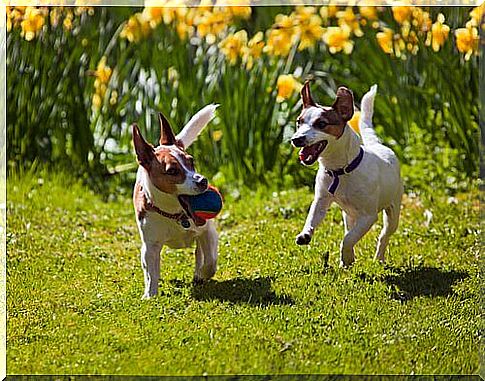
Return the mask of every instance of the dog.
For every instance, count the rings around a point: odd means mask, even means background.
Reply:
[[[139,167],[134,188],[133,200],[137,224],[142,242],[141,251],[141,263],[144,275],[144,288],[143,300],[157,295],[160,275],[160,252],[164,245],[173,248],[182,248],[189,247],[196,241],[194,283],[200,283],[214,276],[217,268],[218,250],[218,235],[213,220],[200,220],[184,208],[184,196],[203,194],[208,188],[208,180],[195,170],[193,157],[185,151],[196,139],[199,134],[213,118],[218,105],[211,104],[196,113],[176,137],[167,119],[160,112],[159,116],[161,135],[158,147],[154,147],[145,141],[136,123],[132,125],[133,142]]]
[[[398,227],[403,186],[401,179],[398,159],[392,150],[381,143],[374,130],[372,120],[377,85],[372,86],[362,99],[359,124],[360,136],[347,124],[354,114],[354,101],[352,92],[345,87],[339,87],[336,93],[336,98],[332,106],[322,106],[315,103],[310,92],[310,85],[307,80],[302,88],[301,93],[303,108],[297,120],[297,129],[291,139],[292,146],[301,148],[299,154],[300,160],[306,167],[318,160],[319,166],[315,182],[315,196],[310,208],[303,230],[296,236],[296,245],[306,245],[310,243],[315,230],[324,218],[331,204],[335,201],[343,211],[345,234],[340,246],[340,266],[347,267],[355,262],[354,246],[369,230],[377,220],[379,211],[383,211],[383,227],[379,236],[375,259],[385,262],[385,251],[391,236]]]

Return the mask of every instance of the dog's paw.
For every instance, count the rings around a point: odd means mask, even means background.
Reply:
[[[295,242],[296,242],[297,245],[306,245],[310,243],[311,239],[311,235],[307,233],[300,233],[296,238]]]

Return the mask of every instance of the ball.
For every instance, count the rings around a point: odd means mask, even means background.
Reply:
[[[193,215],[201,219],[206,220],[214,218],[219,214],[222,208],[223,204],[223,200],[221,195],[218,189],[213,186],[209,185],[207,191],[201,194],[193,196],[188,196],[188,201],[189,207]]]

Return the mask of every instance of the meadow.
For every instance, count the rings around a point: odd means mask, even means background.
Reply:
[[[146,7],[7,7],[7,368],[8,374],[211,375],[258,374],[478,374],[480,366],[479,344],[483,339],[483,321],[480,250],[479,136],[479,29],[483,21],[483,7],[421,7],[395,3],[388,7],[346,6],[310,7],[225,7],[202,2],[198,8],[172,3],[146,3]],[[400,227],[392,238],[385,266],[372,260],[380,221],[357,246],[355,266],[345,270],[338,266],[338,250],[344,230],[340,211],[333,206],[308,248],[293,243],[302,226],[312,199],[315,168],[303,168],[288,140],[301,107],[298,93],[304,80],[312,80],[312,92],[319,103],[331,105],[337,86],[344,84],[354,91],[357,109],[362,95],[375,82],[379,86],[374,119],[377,133],[399,156],[405,188]],[[142,302],[143,277],[139,259],[139,240],[131,198],[136,167],[129,125],[136,121],[152,144],[160,137],[156,113],[162,111],[178,130],[194,112],[211,102],[221,103],[217,116],[191,148],[199,170],[224,193],[225,206],[217,221],[220,238],[219,269],[214,279],[200,286],[193,286],[194,250],[163,250],[160,296]],[[358,111],[350,124],[358,125]]]
[[[478,192],[464,193],[451,200],[447,196],[405,197],[401,227],[391,241],[387,264],[383,267],[372,259],[378,232],[378,225],[358,244],[356,264],[348,271],[338,267],[338,246],[344,232],[340,211],[333,207],[309,247],[297,247],[293,240],[302,225],[312,196],[309,189],[243,195],[240,200],[227,202],[218,224],[221,235],[219,269],[215,279],[202,286],[192,286],[194,262],[193,250],[164,250],[159,297],[142,301],[143,281],[138,252],[140,245],[132,207],[128,198],[107,203],[80,183],[68,183],[63,175],[11,179],[8,184],[7,282],[8,336],[8,374],[128,374],[151,375],[280,374],[477,374],[479,369],[478,343],[483,320],[481,305],[479,259],[480,244]],[[433,214],[432,220],[427,222],[425,210]]]

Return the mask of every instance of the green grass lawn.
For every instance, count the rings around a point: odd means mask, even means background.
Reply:
[[[357,262],[349,271],[338,268],[338,246],[344,233],[340,211],[333,207],[308,248],[294,245],[294,238],[303,224],[313,194],[307,189],[243,197],[237,201],[228,200],[218,222],[220,234],[219,269],[213,281],[194,288],[191,283],[194,265],[193,250],[166,250],[163,254],[160,296],[148,301],[142,301],[143,277],[139,261],[139,239],[129,195],[118,201],[104,202],[100,197],[79,184],[64,188],[65,177],[40,179],[8,179],[7,224],[7,291],[8,295],[7,368],[9,374],[123,374],[162,375],[296,373],[440,374],[477,373],[479,369],[479,347],[482,312],[480,304],[479,253],[480,244],[478,192],[457,195],[456,200],[437,195],[405,197],[400,229],[392,238],[385,268],[372,260],[380,225],[375,227],[357,246]],[[427,208],[433,215],[429,227],[425,227]]]

